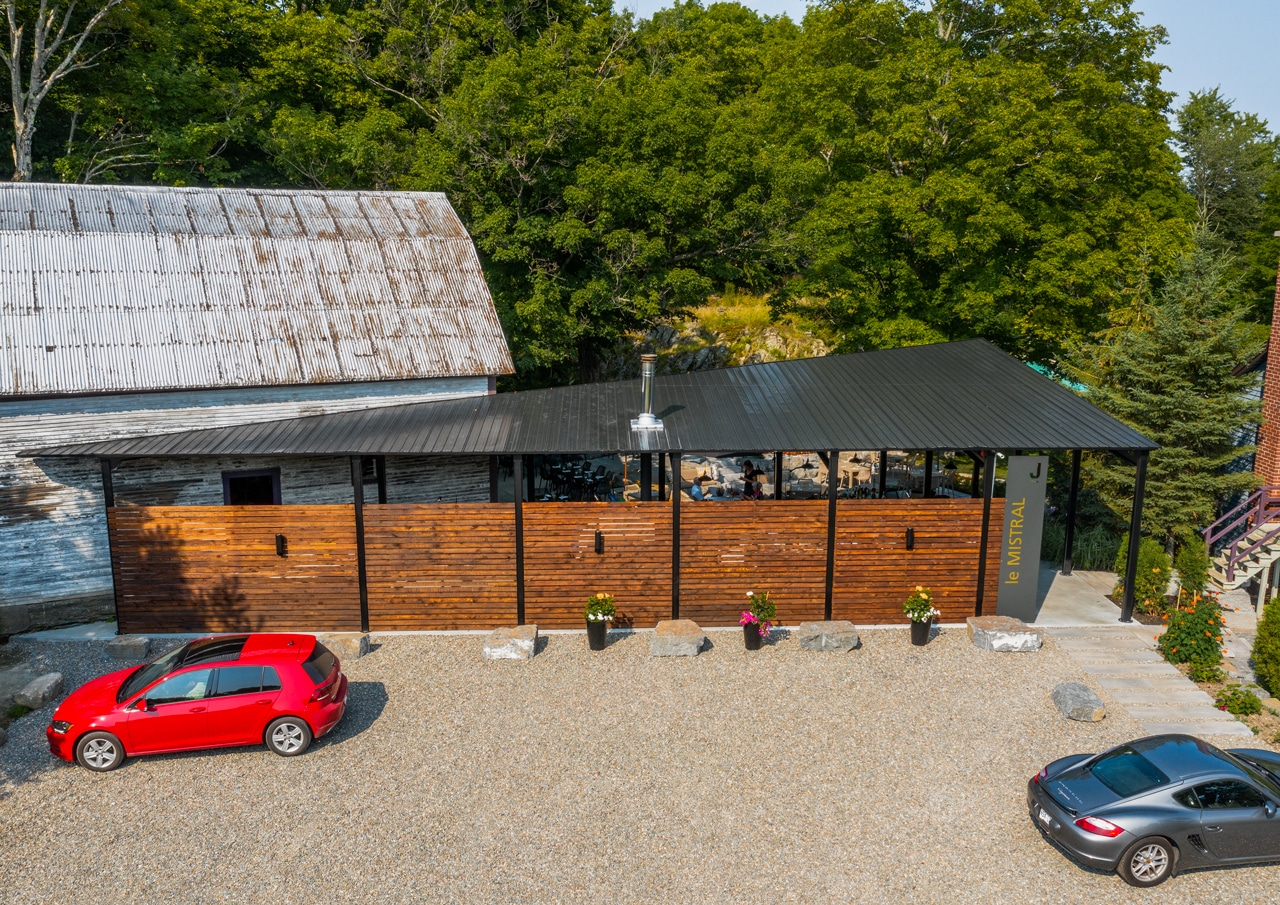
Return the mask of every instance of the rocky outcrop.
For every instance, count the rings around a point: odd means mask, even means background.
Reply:
[[[527,660],[535,655],[538,635],[538,625],[524,625],[519,627],[501,628],[494,631],[486,638],[482,653],[483,659],[488,660],[508,659]]]
[[[999,652],[1025,652],[1039,650],[1043,644],[1043,632],[1038,628],[1028,626],[1020,620],[1005,616],[982,616],[967,618],[969,634],[975,646],[981,649]]]
[[[806,650],[847,652],[856,648],[861,641],[853,624],[845,620],[807,622],[800,624],[796,632],[800,647]]]
[[[694,621],[686,619],[660,621],[655,628],[650,644],[650,655],[656,657],[696,656],[700,652],[707,640],[705,633]]]

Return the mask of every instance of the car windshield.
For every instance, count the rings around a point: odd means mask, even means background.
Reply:
[[[173,670],[180,664],[189,645],[183,645],[153,661],[140,667],[123,682],[117,694],[117,702],[121,703],[130,697]]]
[[[1115,794],[1124,799],[1170,783],[1170,778],[1145,757],[1129,746],[1123,746],[1104,755],[1090,766],[1089,771],[1093,776]]]
[[[1233,752],[1234,758],[1244,769],[1247,774],[1256,782],[1274,795],[1280,796],[1280,777],[1265,765],[1246,756]]]

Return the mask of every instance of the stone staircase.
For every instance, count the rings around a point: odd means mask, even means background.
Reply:
[[[1241,588],[1255,578],[1264,578],[1270,568],[1280,557],[1280,522],[1273,521],[1265,523],[1237,540],[1223,550],[1212,563],[1209,579],[1221,592]],[[1229,560],[1233,554],[1247,549],[1260,541],[1264,541],[1257,549],[1237,560],[1232,574],[1228,578]]]

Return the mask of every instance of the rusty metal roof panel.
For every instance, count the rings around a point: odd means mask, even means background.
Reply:
[[[510,355],[471,240],[443,194],[233,190],[0,183],[0,397],[385,380],[511,373]]]

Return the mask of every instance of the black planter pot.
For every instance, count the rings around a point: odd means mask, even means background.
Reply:
[[[757,650],[761,649],[763,638],[760,633],[758,623],[749,623],[743,626],[744,634],[744,642],[747,650]]]
[[[911,624],[911,640],[913,645],[922,646],[928,644],[932,621],[918,622],[913,621]]]
[[[589,645],[589,649],[593,651],[603,651],[606,647],[607,636],[609,621],[601,621],[587,620],[586,624]]]

